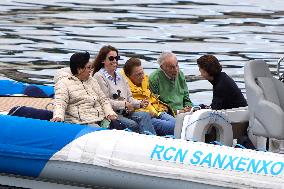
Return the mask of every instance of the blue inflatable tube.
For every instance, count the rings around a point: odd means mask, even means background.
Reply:
[[[0,172],[36,177],[40,174],[45,165],[52,156],[66,145],[77,138],[88,133],[103,129],[99,128],[94,128],[75,124],[71,124],[56,122],[51,122],[13,116],[1,115],[0,116]]]
[[[54,94],[54,87],[52,86],[39,85],[33,84],[29,84],[15,81],[9,80],[1,80],[0,83],[0,95],[4,96],[8,96],[16,94],[23,94],[26,87],[29,86],[33,86],[37,87],[43,91],[48,97],[52,97]]]

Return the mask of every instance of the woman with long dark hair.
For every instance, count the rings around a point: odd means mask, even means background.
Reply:
[[[119,117],[118,119],[129,128],[136,132],[138,128],[139,133],[150,133],[156,135],[156,133],[151,121],[151,117],[149,113],[140,111],[135,113],[134,110],[148,105],[148,100],[137,100],[133,98],[128,84],[124,77],[121,76],[117,71],[119,56],[118,50],[114,47],[109,45],[107,46],[103,46],[100,50],[94,61],[93,67],[94,69],[93,76],[98,82],[107,97],[109,97],[113,109],[118,113]]]

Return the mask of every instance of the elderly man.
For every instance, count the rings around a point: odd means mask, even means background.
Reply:
[[[157,61],[160,66],[160,68],[155,71],[150,75],[149,80],[149,84],[151,91],[155,94],[159,95],[159,99],[170,106],[170,107],[174,112],[176,114],[188,112],[191,110],[192,104],[191,99],[190,101],[189,94],[187,84],[183,72],[179,68],[177,58],[175,54],[170,52],[162,52],[158,58]]]

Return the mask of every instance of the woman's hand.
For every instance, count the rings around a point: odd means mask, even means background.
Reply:
[[[168,112],[169,110],[170,109],[166,106],[163,106],[163,110],[164,112]]]
[[[55,117],[50,120],[52,122],[62,122],[62,119],[58,117]]]
[[[187,106],[183,108],[184,109],[178,110],[176,112],[176,114],[184,113],[189,112],[193,109],[192,108],[191,106]]]
[[[134,108],[133,105],[128,102],[125,102],[125,109],[130,113],[134,112]]]
[[[118,118],[117,115],[108,115],[106,118],[110,121],[115,120]]]
[[[157,114],[155,112],[151,111],[149,113],[152,118],[155,117],[157,117]]]
[[[140,103],[140,107],[142,108],[146,108],[149,104],[149,102],[148,98],[143,99]]]

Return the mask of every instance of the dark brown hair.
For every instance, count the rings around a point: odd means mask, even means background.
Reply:
[[[215,56],[211,55],[204,55],[197,59],[197,63],[199,67],[200,68],[204,70],[211,76],[213,76],[213,77],[217,75],[222,71],[222,67],[218,60]]]
[[[103,46],[100,50],[94,61],[93,68],[94,68],[93,75],[97,72],[103,67],[104,67],[103,61],[106,59],[108,53],[112,51],[116,51],[118,57],[118,50],[114,47],[110,45],[106,45],[108,46]]]
[[[129,59],[128,59],[124,65],[123,68],[124,71],[126,76],[129,77],[131,74],[134,67],[138,67],[141,66],[141,62],[139,58],[135,58],[133,57]]]
[[[78,70],[79,68],[83,69],[87,63],[88,63],[90,58],[90,54],[87,52],[83,53],[79,52],[81,53],[74,53],[70,58],[70,65],[71,73],[74,75],[78,74]]]

